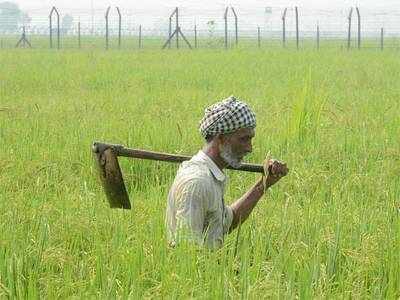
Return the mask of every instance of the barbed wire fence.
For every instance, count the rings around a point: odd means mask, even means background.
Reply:
[[[26,47],[63,49],[72,48],[132,49],[179,48],[224,48],[229,49],[238,47],[303,49],[308,48],[377,49],[400,48],[400,26],[399,22],[400,10],[376,10],[353,7],[338,9],[310,9],[299,7],[261,7],[257,8],[235,7],[225,7],[221,10],[202,8],[178,7],[164,7],[152,10],[139,8],[132,10],[109,6],[104,9],[80,10],[73,9],[62,11],[53,6],[47,9],[31,9],[25,13],[30,17],[17,23],[9,18],[0,19],[0,48]]]

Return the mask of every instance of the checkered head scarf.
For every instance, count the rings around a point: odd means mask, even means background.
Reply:
[[[200,123],[199,129],[203,137],[205,138],[219,134],[226,134],[231,133],[241,128],[256,128],[256,117],[254,112],[250,109],[246,103],[238,100],[235,97],[231,96],[230,97],[220,102],[216,103],[205,109],[205,114]]]

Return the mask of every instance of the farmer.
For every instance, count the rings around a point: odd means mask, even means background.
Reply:
[[[288,170],[285,163],[275,160],[267,160],[264,165],[266,177],[262,176],[242,197],[229,206],[224,203],[224,192],[227,181],[227,177],[223,170],[227,165],[238,169],[244,156],[252,151],[252,139],[255,134],[256,118],[254,113],[247,104],[232,96],[207,108],[204,116],[200,123],[200,131],[205,140],[205,144],[202,149],[188,161],[183,162],[169,191],[166,215],[167,236],[169,244],[173,246],[183,239],[191,241],[209,248],[220,248],[224,241],[224,236],[246,220],[266,190],[287,174]]]

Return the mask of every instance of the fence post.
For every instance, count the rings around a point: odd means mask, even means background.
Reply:
[[[235,43],[237,47],[238,44],[238,18],[236,13],[233,7],[231,7],[231,9],[234,15],[235,21]]]
[[[138,46],[140,50],[142,47],[142,27],[143,26],[139,25],[139,42]]]
[[[52,27],[52,15],[50,12],[49,19],[49,45],[51,50],[53,47],[53,37],[52,30],[53,32]]]
[[[60,20],[58,11],[56,9],[57,17],[57,49],[60,49]]]
[[[80,50],[81,46],[81,31],[80,22],[78,22],[78,47]]]
[[[317,47],[318,51],[320,47],[320,32],[319,25],[317,25]]]
[[[195,24],[194,29],[194,44],[196,50],[197,48],[197,27]]]
[[[26,46],[25,31],[25,26],[23,26],[23,30],[22,37],[23,37],[22,42],[24,48]]]
[[[258,48],[262,47],[261,46],[261,40],[260,27],[257,27],[258,42]]]
[[[282,16],[282,30],[283,28],[282,35],[282,41],[283,47],[286,47],[286,18],[287,8],[285,8],[283,13]]]
[[[225,49],[228,49],[228,26],[227,19],[228,7],[226,7],[224,15],[225,32]]]
[[[175,31],[171,34],[170,35],[167,40],[162,47],[162,49],[165,49],[166,46],[170,44],[172,39],[173,39],[174,35],[176,35],[176,45],[178,50],[179,48],[179,36],[180,34],[183,39],[183,41],[187,44],[190,49],[192,49],[192,47],[191,45],[184,35],[179,25],[179,11],[177,6],[171,15],[170,18],[171,20],[174,15],[175,15],[176,21],[176,26]]]
[[[361,20],[360,13],[358,7],[356,7],[357,16],[358,20],[358,49],[362,48],[361,47]]]
[[[57,10],[56,9],[57,17],[57,49],[60,49],[60,16]]]
[[[53,13],[55,13],[57,18],[57,48],[60,49],[60,26],[59,17],[59,13],[55,6],[53,6],[50,12],[49,17],[49,22],[50,36],[49,34],[50,42],[50,48],[53,48],[53,32],[52,19]]]
[[[116,7],[116,8],[118,15],[118,46],[120,50],[121,47],[121,27],[122,19],[119,7]]]
[[[176,7],[176,30],[178,30],[179,24],[179,20],[178,7]],[[179,48],[179,35],[177,31],[176,36],[176,46],[178,50]]]
[[[224,15],[225,31],[225,49],[229,48],[228,47],[228,23],[227,18],[229,7],[226,7]],[[234,8],[231,5],[231,10],[234,16],[235,20],[235,41],[236,47],[238,44],[238,18]]]
[[[170,38],[172,33],[172,18],[170,15],[169,20],[169,33],[168,38]],[[171,47],[171,43],[169,43],[168,46],[169,50]]]
[[[384,29],[382,26],[381,31],[381,38],[380,43],[381,41],[380,45],[381,43],[381,50],[385,49],[384,48]]]
[[[109,22],[108,18],[110,9],[111,7],[109,6],[106,11],[105,15],[106,23],[106,50],[108,50],[109,46]]]
[[[25,48],[27,44],[30,48],[32,47],[30,43],[27,39],[26,37],[26,33],[25,26],[23,26],[22,29],[22,33],[21,37],[16,44],[15,47],[16,48],[21,46],[21,42],[22,43],[22,47],[24,47]]]
[[[353,8],[351,8],[348,16],[348,32],[347,45],[347,49],[349,50],[351,46],[351,24],[352,14]]]
[[[295,9],[295,13],[296,29],[296,45],[298,51],[299,49],[299,27],[298,12],[298,8],[296,5]]]

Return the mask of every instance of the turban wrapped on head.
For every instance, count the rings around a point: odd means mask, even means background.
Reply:
[[[256,120],[255,113],[250,109],[248,105],[232,96],[230,97],[217,103],[216,103],[205,109],[205,114],[203,118],[200,122],[199,130],[203,137],[206,138],[220,134],[226,134],[231,133],[241,128],[252,128],[256,127]]]

